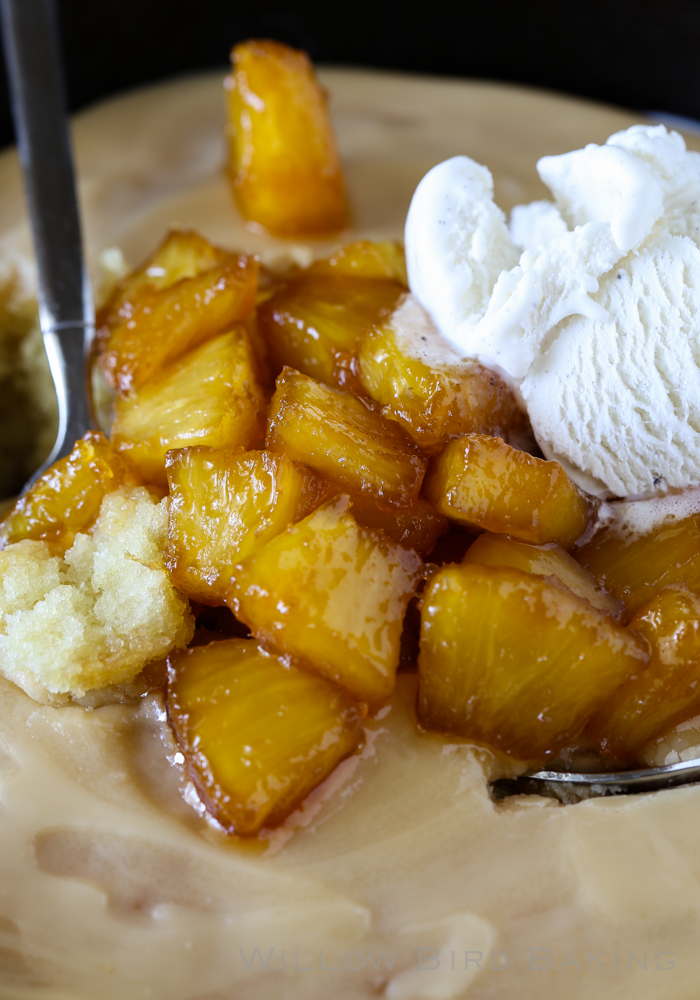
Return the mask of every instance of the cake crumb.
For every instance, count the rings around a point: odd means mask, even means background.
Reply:
[[[144,487],[124,487],[105,496],[96,523],[89,534],[78,534],[64,557],[52,556],[45,542],[25,540],[0,550],[0,672],[41,703],[67,702],[72,697],[83,697],[87,691],[133,680],[147,664],[189,644],[195,628],[187,600],[173,588],[165,568],[163,552],[167,537],[167,500],[157,501]]]

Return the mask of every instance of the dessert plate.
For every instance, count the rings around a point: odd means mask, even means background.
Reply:
[[[700,912],[700,786],[688,786],[640,796],[593,799],[566,806],[544,796],[491,797],[488,781],[502,774],[489,752],[417,729],[414,716],[415,678],[405,672],[391,704],[369,723],[365,750],[342,764],[282,827],[246,844],[225,837],[198,816],[158,699],[86,709],[40,707],[8,682],[0,681],[0,994],[24,1000],[123,1000],[124,996],[167,1000],[351,1000],[383,996],[390,1000],[503,1000],[695,997],[700,971],[696,942]],[[535,173],[536,158],[598,141],[638,120],[628,113],[554,95],[505,86],[343,70],[320,73],[330,93],[354,211],[354,228],[342,238],[401,236],[410,197],[422,174],[445,157],[464,152],[492,168],[501,207],[547,196]],[[76,117],[75,139],[88,258],[98,286],[102,251],[119,246],[130,265],[140,262],[172,223],[196,227],[216,243],[260,253],[267,262],[308,261],[330,244],[273,240],[244,226],[231,201],[224,173],[222,73],[160,85],[107,102]],[[0,157],[0,273],[8,302],[31,292],[30,244],[16,159],[11,151]]]

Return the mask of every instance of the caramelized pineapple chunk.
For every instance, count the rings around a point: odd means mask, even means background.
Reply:
[[[348,215],[342,171],[334,133],[328,112],[326,94],[316,79],[310,62],[305,53],[276,42],[252,40],[236,46],[232,52],[232,73],[225,81],[228,97],[228,129],[230,137],[230,170],[235,198],[244,217],[261,225],[276,236],[297,236],[334,232],[347,226]]]
[[[425,494],[438,511],[466,525],[504,534],[535,544],[555,541],[565,548],[571,547],[587,528],[592,507],[583,493],[571,482],[559,462],[548,462],[512,448],[500,439],[478,434],[470,434],[450,443],[442,454],[433,462],[425,483]]]
[[[393,314],[365,334],[359,349],[359,379],[365,391],[384,408],[382,412],[387,418],[397,421],[421,448],[434,452],[439,452],[449,439],[469,433],[504,434],[523,425],[525,420],[510,389],[499,378],[476,363],[462,360],[447,349],[438,331],[416,299],[407,294],[400,302]]]
[[[170,497],[167,563],[174,584],[184,595],[206,604],[224,604],[234,567],[291,524],[305,517],[325,499],[329,488],[321,477],[285,456],[266,451],[234,452],[204,447],[195,447],[170,452],[167,458],[167,471]]]
[[[98,341],[109,336],[110,329],[116,321],[120,308],[129,301],[145,286],[158,290],[166,288],[185,278],[192,278],[230,259],[231,254],[215,246],[195,231],[189,230],[172,229],[154,252],[141,266],[130,273],[117,284],[108,301],[98,313],[96,324]]]
[[[255,834],[264,826],[277,825],[343,760],[362,744],[361,710],[341,689],[326,680],[289,665],[259,649],[253,640],[230,639],[172,654],[168,660],[167,711],[190,776],[208,812],[229,832],[244,836]]]
[[[129,459],[117,453],[100,432],[89,431],[77,442],[69,455],[53,464],[37,481],[28,493],[19,499],[0,523],[0,544],[2,548],[25,539],[47,542],[55,555],[71,547],[77,533],[86,531],[96,519],[104,496],[123,486],[133,486],[141,484],[141,479]]]
[[[327,258],[313,262],[305,273],[309,275],[344,275],[359,278],[392,279],[399,282],[404,288],[408,289],[408,282],[404,249],[398,241],[392,240],[375,242],[367,240],[361,240],[342,247]]]
[[[644,642],[553,579],[532,575],[513,568],[470,564],[445,566],[432,577],[423,598],[419,671],[419,714],[422,724],[432,730],[455,733],[505,752],[524,762],[542,762],[579,734],[591,716],[626,678],[645,665],[648,659]]]
[[[258,264],[254,259],[239,255],[229,255],[226,261],[191,277],[186,277],[163,288],[143,285],[113,313],[109,313],[100,332],[98,360],[109,384],[122,395],[129,394],[188,351],[238,322],[245,321],[255,307]]]
[[[593,575],[587,571],[557,543],[547,543],[537,546],[502,535],[487,532],[477,537],[464,556],[464,563],[479,563],[492,566],[508,566],[540,576],[554,576],[574,593],[586,600],[593,606],[618,618],[622,617],[625,605],[606,592]]]
[[[310,275],[304,272],[289,282],[259,308],[258,319],[260,328],[266,341],[273,370],[277,373],[286,365],[328,384],[343,386],[362,391],[356,373],[356,354],[363,333],[392,310],[403,290],[397,281],[335,275]]]
[[[402,508],[389,508],[378,503],[368,494],[350,493],[353,517],[362,526],[382,531],[391,539],[406,548],[413,549],[422,555],[426,555],[432,551],[439,537],[449,530],[449,521],[420,496],[410,506]]]
[[[257,378],[254,351],[247,331],[241,326],[208,341],[162,371],[129,397],[116,399],[112,438],[113,444],[119,451],[127,453],[147,482],[166,485],[165,456],[167,451],[192,445],[206,445],[219,448],[250,447],[261,441],[264,431],[265,397]]]
[[[271,403],[266,446],[310,466],[332,481],[355,492],[368,493],[388,505],[407,506],[416,500],[425,473],[426,463],[420,452],[396,425],[385,420],[361,400],[333,389],[291,369],[285,369],[280,377]]]
[[[399,659],[401,630],[406,607],[422,575],[421,558],[379,534],[359,526],[347,510],[350,502],[346,496],[326,503],[315,512],[256,550],[236,571],[229,597],[229,606],[265,646],[298,658],[302,663],[343,686],[361,701],[376,707],[392,694]]]
[[[618,501],[607,504],[601,509],[600,528],[574,552],[576,559],[596,576],[610,593],[624,602],[629,618],[665,586],[683,582],[692,590],[700,593],[700,489],[692,489],[673,496],[641,501]]]
[[[678,723],[696,715],[700,709],[700,598],[681,585],[665,588],[633,617],[629,627],[648,641],[651,651],[651,661],[647,669],[639,671],[618,688],[588,725],[588,732],[598,743],[603,751],[626,763],[638,761],[643,748],[655,738],[662,735]]]

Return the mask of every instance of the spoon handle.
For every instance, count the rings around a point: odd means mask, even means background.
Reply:
[[[76,439],[93,426],[90,403],[86,360],[94,334],[94,313],[91,290],[83,258],[81,232],[68,125],[56,12],[53,0],[0,0],[4,46],[20,162],[22,167],[37,262],[39,319],[58,400],[59,428],[52,454],[25,486],[25,491],[50,464],[69,453]]]

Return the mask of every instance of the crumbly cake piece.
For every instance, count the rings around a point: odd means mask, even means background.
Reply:
[[[26,540],[0,551],[0,672],[37,700],[56,703],[83,696],[87,691],[132,680],[148,663],[188,644],[195,628],[187,600],[174,589],[165,570],[163,551],[167,537],[167,500],[157,501],[145,487],[126,487],[106,495],[91,534],[78,534],[72,547],[61,557],[52,556],[46,543]]]

